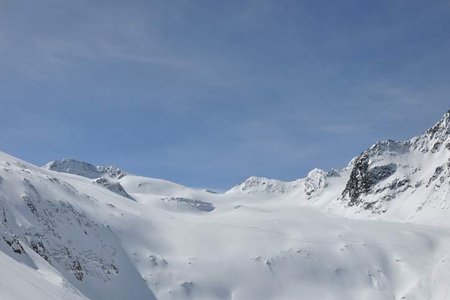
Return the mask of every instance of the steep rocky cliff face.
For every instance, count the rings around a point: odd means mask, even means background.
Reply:
[[[397,170],[397,164],[393,162],[395,156],[407,153],[409,150],[409,142],[399,142],[388,140],[389,141],[379,142],[363,153],[353,161],[353,168],[350,174],[350,177],[342,193],[343,199],[348,198],[349,200],[348,204],[351,206],[361,204],[364,200],[364,196],[370,193],[373,193],[376,186],[394,174]]]
[[[376,144],[356,158],[353,163],[353,167],[348,181],[342,193],[340,200],[349,206],[353,206],[376,213],[385,213],[393,206],[408,205],[419,211],[427,207],[437,205],[430,202],[433,198],[439,197],[446,202],[450,201],[447,196],[450,189],[450,112],[447,112],[439,122],[423,134],[406,141],[383,141]],[[443,208],[448,207],[444,204]]]

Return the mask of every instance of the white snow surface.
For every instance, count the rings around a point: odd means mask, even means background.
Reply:
[[[379,142],[357,157],[344,169],[331,171],[313,170],[304,178],[288,182],[258,177],[252,177],[224,193],[217,194],[158,179],[135,176],[114,167],[97,167],[73,160],[54,161],[41,168],[0,152],[0,299],[311,299],[450,299],[450,114],[448,113],[435,126],[420,136],[404,142],[388,141]]]

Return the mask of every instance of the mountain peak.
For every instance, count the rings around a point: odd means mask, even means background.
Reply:
[[[266,178],[266,177],[251,176],[243,182],[229,190],[228,192],[234,192],[257,193],[286,193],[290,191],[294,188],[298,186],[298,181],[285,182],[280,180]]]
[[[64,158],[64,159],[52,161],[43,166],[45,168],[54,171],[73,174],[93,179],[99,178],[103,176],[107,175],[114,178],[123,177],[127,173],[117,167],[113,166],[95,166],[89,163],[81,161],[71,158]]]
[[[409,151],[410,142],[408,141],[383,140],[376,143],[370,147],[367,151],[368,155],[370,156],[374,155],[391,154],[403,154]]]
[[[433,136],[437,134],[446,134],[446,135],[450,134],[450,110],[444,114],[444,115],[436,124],[427,131],[427,133],[433,135]]]
[[[433,153],[439,152],[443,148],[442,145],[445,145],[445,149],[450,149],[450,144],[449,140],[450,132],[450,109],[444,115],[434,126],[429,129],[423,134],[419,136],[412,139],[411,141],[414,146],[414,148],[423,152],[431,151]]]

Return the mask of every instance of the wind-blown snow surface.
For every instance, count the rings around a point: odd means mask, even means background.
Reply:
[[[114,167],[98,167],[72,160],[55,161],[40,168],[5,154],[0,155],[0,299],[151,299],[155,296],[160,299],[450,299],[450,228],[449,199],[450,114],[446,114],[442,120],[424,134],[405,142],[379,142],[356,158],[343,170],[324,171],[315,169],[304,178],[288,183],[254,176],[223,194],[201,191],[163,180],[134,176]]]

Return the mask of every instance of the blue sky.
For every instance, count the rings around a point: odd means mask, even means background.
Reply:
[[[383,0],[377,1],[285,1],[281,0],[239,1],[163,1],[141,0],[117,1],[87,0],[67,1],[47,0],[37,1],[3,0],[0,4],[0,64],[1,116],[0,120],[1,150],[39,165],[58,158],[70,157],[98,164],[115,164],[133,173],[167,179],[192,186],[225,189],[252,175],[290,180],[302,177],[312,168],[343,167],[353,157],[379,139],[408,139],[431,126],[450,108],[450,3],[446,1]]]

